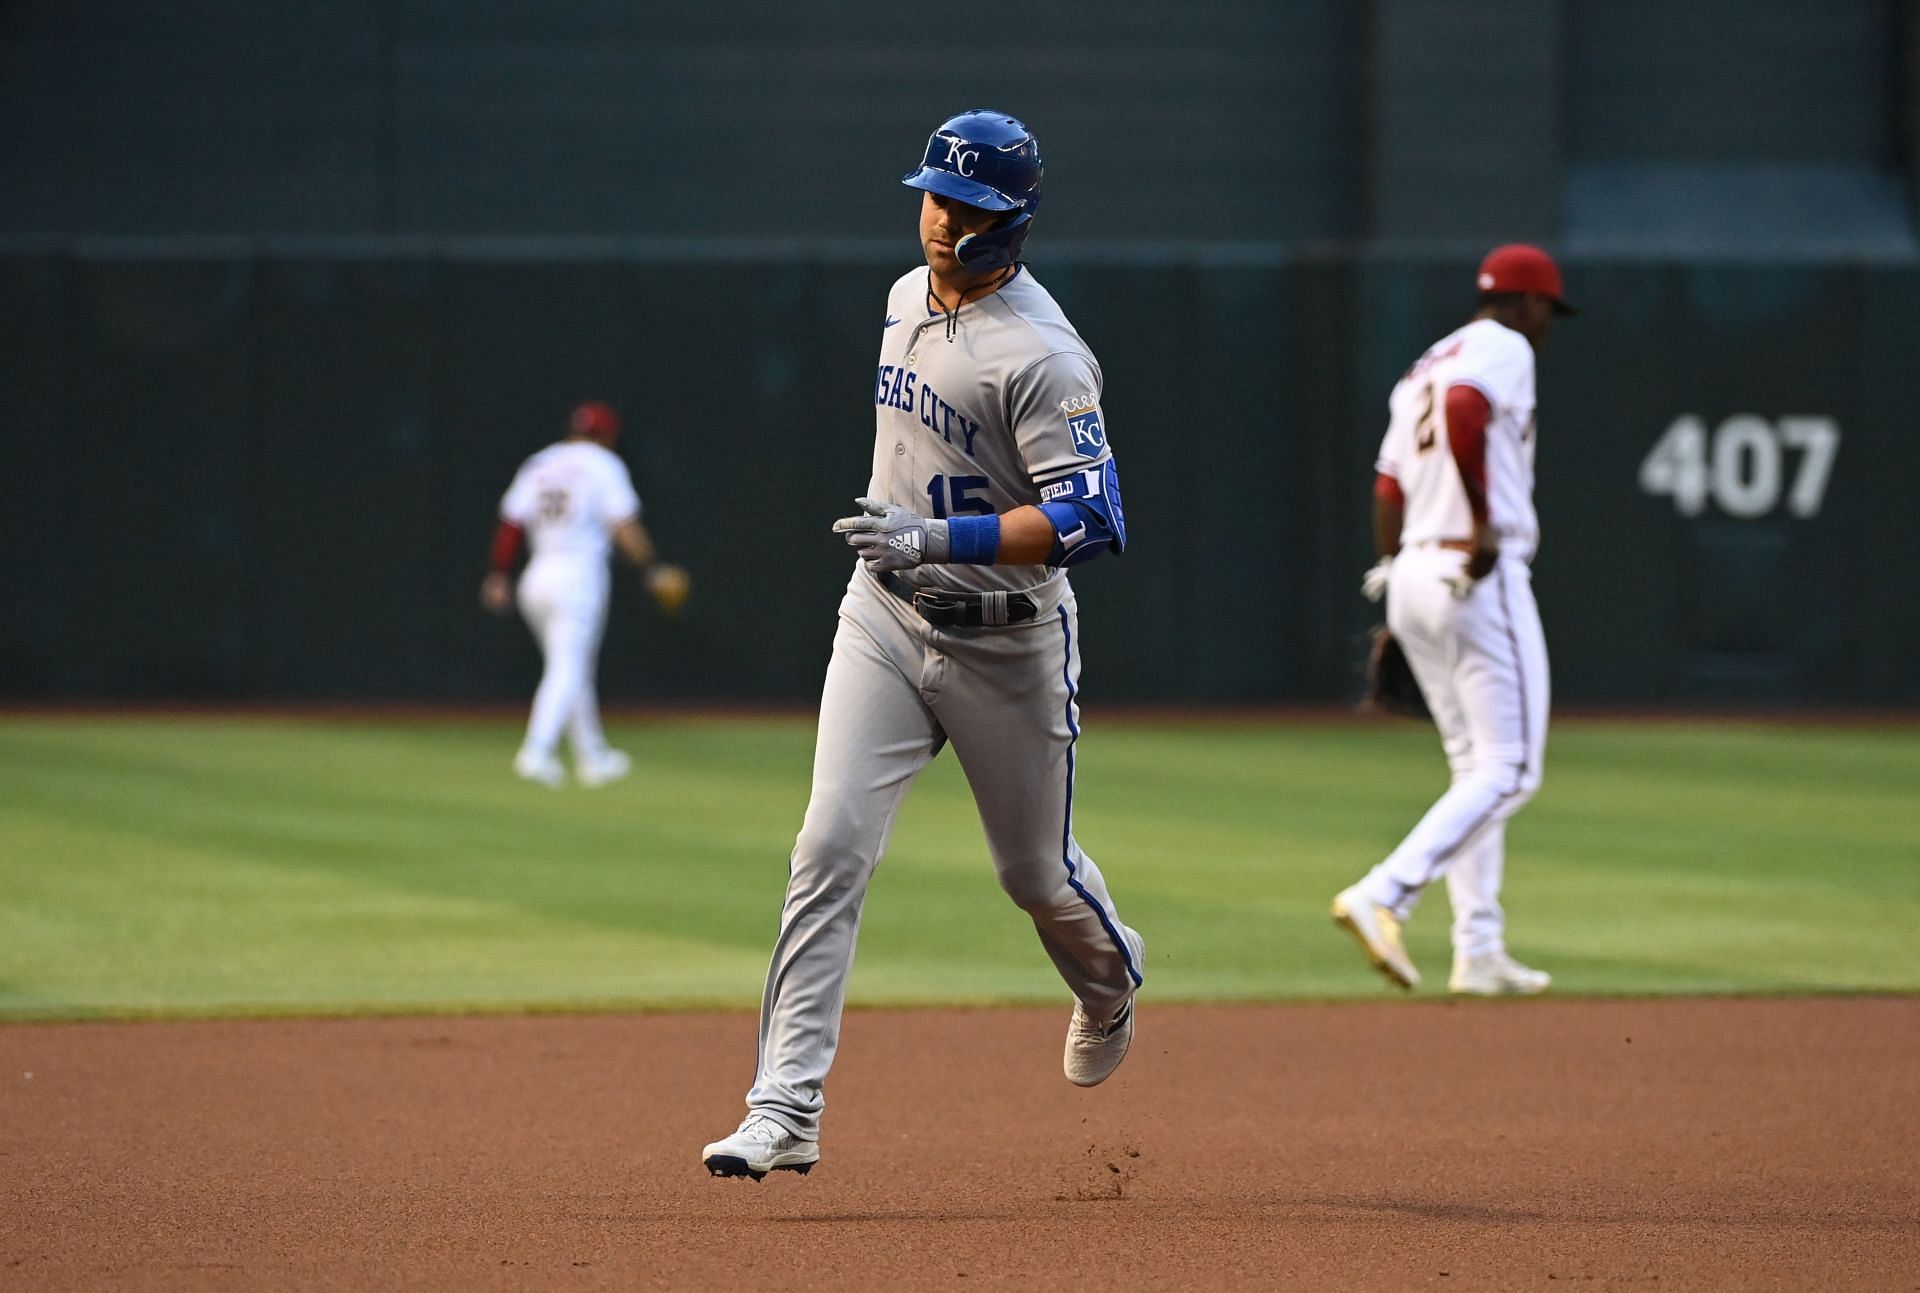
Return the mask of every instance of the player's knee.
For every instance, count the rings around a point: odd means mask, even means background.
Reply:
[[[865,859],[843,844],[831,845],[810,844],[803,836],[797,843],[790,857],[787,902],[789,906],[835,905],[844,902],[863,891],[870,868]]]
[[[1500,806],[1507,812],[1515,811],[1534,796],[1542,783],[1537,764],[1522,760],[1515,760],[1489,766],[1484,771],[1487,780],[1500,796]]]
[[[1455,767],[1453,781],[1456,786],[1471,782],[1493,797],[1497,806],[1506,812],[1514,811],[1530,799],[1539,789],[1541,778],[1537,762],[1528,760],[1521,756],[1490,751],[1477,756],[1463,767]]]
[[[879,844],[874,832],[863,830],[851,815],[837,811],[817,812],[810,810],[795,843],[790,859],[791,884],[796,887],[827,888],[863,880],[877,855]]]
[[[1537,761],[1530,761],[1521,769],[1517,794],[1522,802],[1531,799],[1541,786],[1543,778],[1542,769]]]
[[[1003,869],[998,876],[1001,887],[1017,906],[1030,914],[1041,914],[1053,910],[1061,904],[1068,888],[1060,876],[1049,872],[1045,866]]]

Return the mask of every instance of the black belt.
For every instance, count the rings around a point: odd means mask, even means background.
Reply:
[[[906,602],[929,623],[937,627],[977,627],[1024,623],[1033,620],[1038,614],[1037,602],[1026,592],[1002,592],[972,593],[941,589],[915,587],[892,572],[882,572],[877,579],[887,591]]]

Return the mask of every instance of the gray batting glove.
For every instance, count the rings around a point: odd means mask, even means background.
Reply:
[[[834,521],[833,531],[844,535],[870,573],[904,570],[923,564],[943,564],[951,553],[947,521],[925,518],[898,505],[863,497],[855,500],[863,513]]]

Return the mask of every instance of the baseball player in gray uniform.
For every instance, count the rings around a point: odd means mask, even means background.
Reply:
[[[1143,940],[1120,919],[1100,871],[1075,841],[1073,815],[1080,659],[1076,603],[1063,569],[1126,544],[1118,477],[1100,412],[1101,371],[1085,344],[1018,255],[1039,201],[1044,163],[1027,127],[1002,113],[974,109],[943,122],[904,184],[923,191],[919,231],[928,263],[897,280],[888,298],[873,389],[877,424],[871,481],[856,513],[833,524],[860,556],[843,600],[821,702],[811,798],[794,850],[779,933],[763,996],[757,1072],[740,1129],[702,1150],[712,1175],[761,1177],[775,1168],[807,1173],[817,1160],[824,1080],[833,1059],[864,896],[901,802],[917,774],[950,742],[971,785],[1001,886],[1032,917],[1042,944],[1076,999],[1063,1055],[1066,1078],[1085,1087],[1104,1081],[1124,1058],[1133,1034],[1133,997],[1143,978]]]

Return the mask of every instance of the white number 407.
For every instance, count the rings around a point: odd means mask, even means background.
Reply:
[[[1670,495],[1679,514],[1699,516],[1710,498],[1725,514],[1742,518],[1759,517],[1775,509],[1782,500],[1785,451],[1802,451],[1791,485],[1784,493],[1791,515],[1804,518],[1820,513],[1841,436],[1835,420],[1822,417],[1781,417],[1776,422],[1751,414],[1737,414],[1726,419],[1710,434],[1701,418],[1686,414],[1675,420],[1640,465],[1639,484],[1647,494]]]

